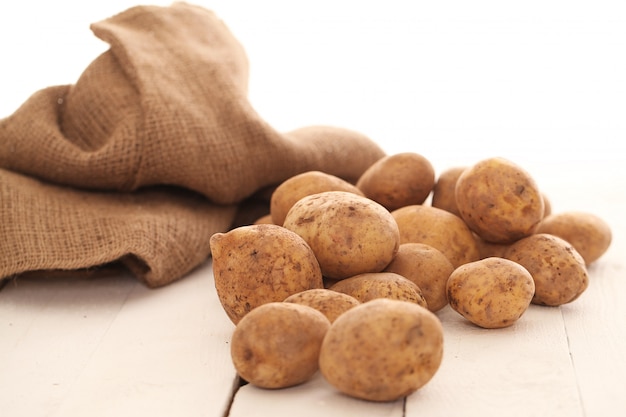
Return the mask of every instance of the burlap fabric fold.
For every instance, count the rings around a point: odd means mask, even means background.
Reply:
[[[89,65],[75,84],[49,87],[35,93],[11,115],[0,122],[0,278],[37,270],[78,270],[120,261],[150,287],[162,286],[186,275],[210,256],[209,239],[212,234],[232,227],[237,209],[247,198],[300,172],[317,169],[353,181],[384,152],[369,138],[348,129],[319,126],[308,127],[285,133],[277,132],[254,111],[247,98],[248,64],[244,48],[214,12],[186,3],[175,3],[169,7],[137,6],[91,26],[93,33],[111,46]]]

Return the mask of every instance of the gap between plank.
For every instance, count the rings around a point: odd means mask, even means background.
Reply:
[[[238,375],[237,375],[234,380],[229,401],[227,406],[222,417],[228,417],[230,414],[231,409],[235,399],[235,397],[239,389],[243,386],[247,384],[248,383],[244,380]]]
[[[583,416],[587,415],[585,409],[583,402],[583,398],[581,389],[579,381],[579,377],[576,371],[576,367],[574,361],[570,343],[570,340],[567,327],[567,323],[563,313],[563,309],[559,307],[559,311],[562,319],[564,331],[566,338],[569,357],[572,368],[576,381],[576,385],[578,396],[580,408]]]

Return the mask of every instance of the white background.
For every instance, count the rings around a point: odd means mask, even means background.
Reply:
[[[469,164],[482,157],[505,156],[532,170],[535,165],[564,164],[584,171],[587,162],[625,160],[623,146],[626,129],[626,9],[623,1],[414,1],[331,1],[301,2],[272,0],[258,1],[195,1],[216,12],[242,43],[250,58],[250,100],[258,112],[279,131],[311,124],[332,124],[361,131],[382,145],[390,153],[411,150],[430,158],[438,172],[453,164]],[[89,63],[108,46],[92,35],[88,25],[140,3],[132,1],[81,2],[66,0],[50,2],[23,0],[0,6],[0,117],[8,116],[33,92],[49,85],[73,83]],[[153,0],[150,4],[167,5],[171,2]]]
[[[197,1],[220,15],[248,52],[250,63],[250,100],[259,113],[278,130],[284,131],[310,124],[331,124],[362,131],[390,152],[415,151],[429,158],[438,172],[452,165],[473,163],[480,158],[503,155],[531,170],[558,209],[586,209],[609,221],[615,238],[605,257],[590,269],[590,287],[578,301],[552,310],[535,305],[516,326],[498,332],[475,330],[449,310],[443,316],[448,355],[432,383],[404,403],[370,405],[348,400],[319,382],[283,391],[261,392],[248,385],[237,393],[231,415],[248,417],[252,411],[271,416],[318,415],[325,404],[324,415],[497,415],[620,416],[626,408],[624,389],[626,338],[624,325],[626,315],[624,270],[626,191],[626,1],[517,1],[314,1]],[[163,291],[151,291],[127,277],[84,281],[26,280],[3,287],[0,315],[9,325],[0,326],[0,392],[7,415],[192,415],[222,414],[234,376],[226,348],[232,329],[217,300],[209,266]],[[114,0],[96,2],[19,0],[0,5],[0,117],[8,116],[32,93],[47,86],[74,83],[86,66],[108,47],[90,33],[89,25],[138,3]]]

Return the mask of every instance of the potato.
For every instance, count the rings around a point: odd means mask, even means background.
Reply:
[[[259,217],[255,220],[253,224],[274,224],[273,222],[270,214],[266,214]]]
[[[319,171],[307,171],[289,178],[280,184],[274,191],[271,196],[270,203],[270,213],[273,224],[283,225],[286,215],[291,208],[297,201],[306,196],[326,191],[342,191],[354,193],[360,195],[364,195],[354,184],[333,175]]]
[[[491,257],[504,257],[504,254],[510,245],[509,243],[498,243],[490,242],[486,241],[478,236],[479,235],[474,234],[477,244],[479,252],[480,259]]]
[[[546,233],[558,236],[571,244],[580,254],[588,265],[592,263],[602,256],[608,249],[612,240],[612,234],[610,226],[602,219],[596,215],[590,213],[578,211],[569,211],[567,212],[555,213],[544,218],[537,229],[537,233]]]
[[[391,272],[396,273],[408,279],[413,282],[419,287],[429,309],[434,312],[439,310],[448,304],[446,293],[446,283],[454,268],[452,264],[442,252],[428,245],[419,243],[406,243],[400,245],[398,252],[390,264],[385,268],[385,272]]]
[[[458,216],[439,208],[422,205],[404,206],[391,212],[399,227],[401,244],[412,242],[426,244],[439,250],[448,258],[455,268],[465,263],[480,259],[477,244],[471,231],[468,227]]]
[[[580,296],[588,286],[588,276],[584,260],[572,245],[559,237],[549,234],[541,233],[524,238],[512,244],[505,253],[505,257],[522,265],[529,271],[533,278],[535,285],[535,294],[532,300],[533,304],[552,306],[557,306],[571,302]]]
[[[546,193],[542,193],[543,203],[544,201],[544,207],[543,218],[547,217],[548,215],[552,214],[552,206],[551,201]]]
[[[407,205],[422,204],[432,191],[435,180],[435,174],[433,166],[424,156],[411,152],[406,152],[386,156],[371,165],[361,176],[356,184],[365,196],[379,203],[391,211]]]
[[[284,388],[302,383],[310,379],[319,369],[318,360],[323,339],[330,327],[330,322],[322,313],[310,307],[291,303],[273,302],[259,306],[248,313],[237,325],[232,335],[231,344],[231,357],[236,370],[241,378],[258,387],[271,389]]]
[[[210,239],[215,285],[219,299],[228,317],[236,324],[246,314],[254,308],[268,302],[282,301],[290,295],[304,290],[324,287],[321,270],[313,251],[299,235],[278,225],[261,224],[238,227],[225,233],[215,233]]]
[[[331,323],[339,316],[351,308],[361,304],[358,300],[350,295],[327,289],[311,289],[294,294],[286,298],[283,302],[287,302],[305,305],[314,308],[322,313],[328,318]]]
[[[427,302],[422,293],[421,289],[412,281],[398,274],[390,272],[380,272],[376,273],[364,273],[339,281],[329,288],[331,290],[347,294],[357,299],[362,303],[379,298],[385,298],[413,302],[427,308]]]
[[[544,215],[544,199],[534,180],[529,173],[517,165],[503,158],[495,157],[480,161],[467,169],[460,175],[457,181],[455,192],[457,206],[462,218],[473,231],[486,241],[498,243],[508,243],[533,234]]]
[[[511,326],[521,317],[531,303],[535,289],[534,281],[530,273],[523,267],[517,263],[506,259],[495,257],[491,257],[462,265],[451,274],[447,282],[446,291],[451,308],[476,325],[485,328],[501,328]]]
[[[371,401],[393,401],[413,393],[430,381],[439,368],[443,355],[443,330],[439,319],[430,311],[414,303],[388,299],[377,299],[362,304],[347,311],[332,324],[325,337],[320,351],[319,368],[322,375],[329,383],[341,392],[353,397]]]
[[[462,166],[445,169],[439,176],[434,186],[431,205],[438,208],[445,210],[460,217],[460,214],[456,202],[455,190],[457,179],[467,167]]]
[[[349,192],[329,191],[304,197],[295,204],[286,216],[284,227],[300,235],[312,249],[319,263],[324,276],[334,279],[341,279],[367,272],[380,272],[386,267],[396,254],[399,244],[399,227],[387,209],[372,200]]]

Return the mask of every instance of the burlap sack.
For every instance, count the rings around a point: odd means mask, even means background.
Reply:
[[[91,26],[94,33],[111,47],[92,62],[75,84],[49,87],[35,93],[15,113],[0,122],[0,279],[30,270],[79,270],[118,261],[123,263],[150,287],[160,286],[182,277],[210,256],[209,239],[212,234],[232,227],[238,205],[256,192],[306,170],[321,170],[353,181],[372,163],[384,155],[380,147],[363,135],[346,129],[327,127],[308,127],[287,133],[277,132],[256,113],[247,100],[248,62],[243,48],[224,24],[211,11],[186,3],[174,3],[171,7],[137,6]]]

